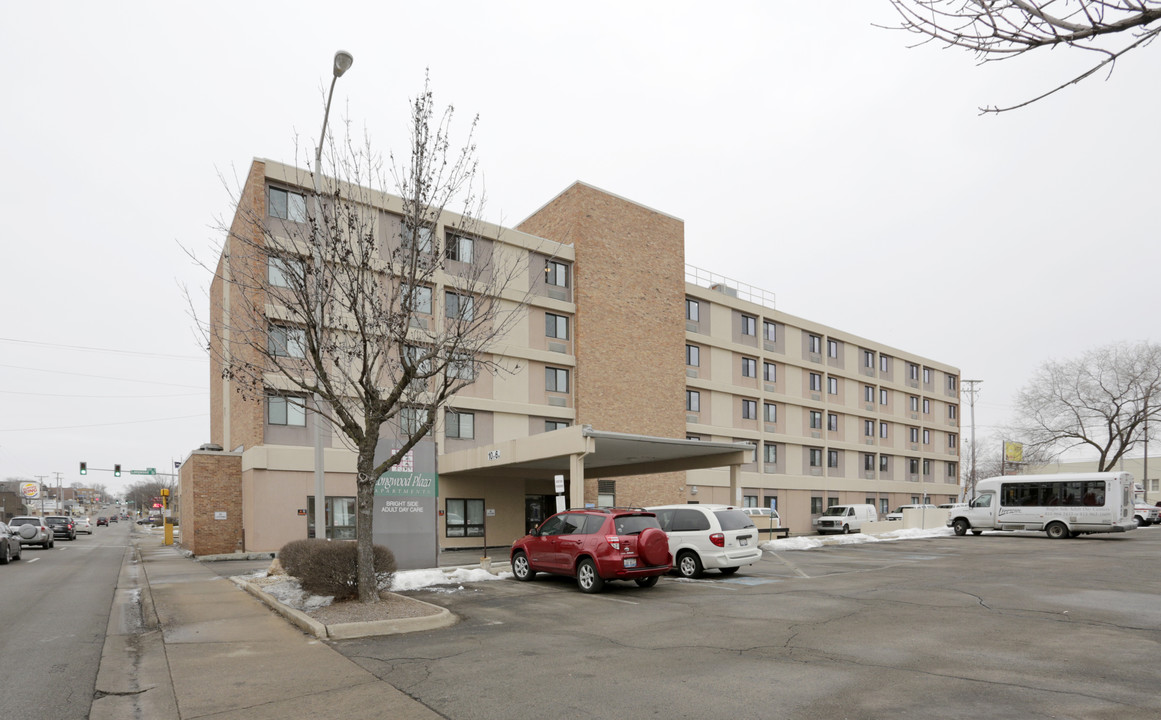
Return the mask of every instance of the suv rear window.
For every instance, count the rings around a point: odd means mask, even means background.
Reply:
[[[740,510],[734,509],[715,511],[715,514],[723,531],[737,530],[755,527],[750,517]]]
[[[614,527],[618,535],[632,535],[639,534],[644,530],[650,528],[655,528],[660,529],[660,525],[655,515],[650,514],[648,515],[619,515],[614,518]]]
[[[14,517],[9,523],[10,526],[17,526],[29,524],[33,524],[37,525],[41,523],[38,518],[24,517]]]

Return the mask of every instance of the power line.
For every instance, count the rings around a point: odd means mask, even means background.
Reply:
[[[202,390],[203,388],[199,386],[191,386],[172,383],[105,376],[44,369],[22,366],[0,364],[0,367],[49,373],[82,377],[149,384],[177,387]]]
[[[16,391],[0,390],[0,394],[6,394],[45,397],[60,397],[74,399],[78,398],[87,399],[157,399],[183,397],[194,397],[205,396],[208,392],[172,394],[158,395],[83,395],[68,393],[63,394],[57,393],[39,393]]]
[[[187,356],[106,348],[60,344],[0,337],[0,342],[7,342],[75,350],[94,352],[99,352],[147,357],[180,360],[195,360],[199,361],[206,360],[208,356]]]
[[[207,412],[202,414],[164,418],[103,423],[80,425],[47,427],[31,428],[0,428],[0,432],[17,432],[40,431],[63,430],[116,426],[147,423],[151,423],[209,417]]]

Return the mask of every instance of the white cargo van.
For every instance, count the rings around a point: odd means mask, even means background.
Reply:
[[[820,534],[835,533],[855,533],[860,532],[864,522],[875,522],[879,519],[874,506],[867,504],[855,504],[853,505],[835,505],[830,507],[821,515],[813,520],[814,529]]]
[[[1135,528],[1132,497],[1132,476],[1126,472],[1010,476],[993,478],[977,482],[976,497],[968,508],[957,508],[950,511],[947,524],[960,536],[970,531],[977,536],[985,530],[1008,530],[1043,531],[1051,538],[1056,539],[1092,533],[1124,532]]]

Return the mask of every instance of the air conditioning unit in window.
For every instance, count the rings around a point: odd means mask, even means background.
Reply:
[[[710,289],[732,297],[737,297],[737,289],[722,283],[715,283],[710,286]]]

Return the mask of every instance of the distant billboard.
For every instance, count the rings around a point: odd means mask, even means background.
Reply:
[[[20,485],[20,495],[25,499],[36,499],[40,498],[40,487],[39,483],[29,482],[22,482]]]
[[[1004,458],[1006,462],[1017,463],[1023,462],[1023,447],[1022,443],[1011,441],[1004,441]]]

